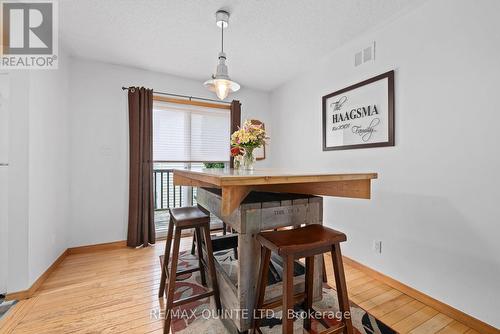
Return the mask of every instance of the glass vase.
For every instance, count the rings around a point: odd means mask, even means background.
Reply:
[[[240,155],[233,157],[233,163],[234,169],[238,170],[239,169],[241,168],[242,162],[242,156]]]
[[[256,160],[254,155],[253,152],[254,149],[253,148],[251,149],[245,149],[245,152],[243,156],[243,166],[245,170],[253,170],[254,168],[254,164]]]

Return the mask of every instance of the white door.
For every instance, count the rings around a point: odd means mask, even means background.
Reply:
[[[8,248],[7,241],[8,243],[7,235],[8,231],[7,216],[7,193],[8,171],[8,167],[0,166],[0,294],[5,294],[7,291],[7,274],[8,258],[7,254]]]
[[[9,120],[8,111],[9,83],[9,78],[7,74],[0,73],[0,294],[5,294],[7,290],[7,275],[8,257],[7,253],[8,249],[8,214],[7,210],[8,206],[8,151],[8,124]]]
[[[9,122],[8,108],[10,83],[8,74],[0,72],[0,164],[7,164],[9,159],[8,158],[9,134],[8,122]]]

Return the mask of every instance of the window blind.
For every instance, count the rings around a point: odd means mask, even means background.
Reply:
[[[158,161],[228,161],[230,155],[229,151],[230,143],[230,110],[222,109],[154,101],[153,108],[153,160]]]

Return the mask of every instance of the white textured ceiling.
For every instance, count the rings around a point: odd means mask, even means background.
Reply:
[[[304,66],[365,31],[416,6],[417,0],[175,0],[61,0],[60,5],[60,27],[62,41],[72,55],[172,74],[202,80],[208,79],[215,69],[220,43],[220,30],[215,24],[214,13],[221,8],[231,11],[230,26],[225,32],[225,50],[228,56],[229,75],[244,86],[265,90],[270,90],[280,85],[299,71],[304,70]]]

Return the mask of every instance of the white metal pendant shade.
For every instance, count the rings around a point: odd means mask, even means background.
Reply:
[[[231,80],[228,74],[228,69],[226,63],[226,55],[223,49],[223,34],[224,28],[228,27],[229,13],[225,11],[218,11],[216,14],[216,20],[217,26],[221,27],[222,35],[222,50],[218,56],[218,63],[216,71],[212,78],[204,82],[204,86],[208,88],[211,91],[215,92],[219,99],[223,100],[231,93],[238,91],[240,88],[239,84]]]

